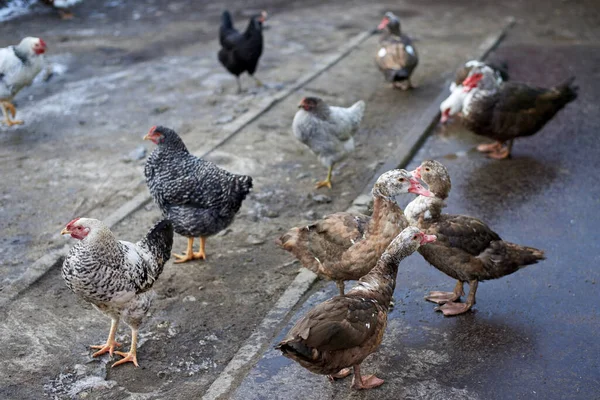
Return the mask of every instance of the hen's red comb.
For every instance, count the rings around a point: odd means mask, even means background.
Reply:
[[[66,228],[69,229],[73,226],[73,224],[77,222],[80,218],[75,218],[66,225]]]
[[[47,46],[44,40],[40,38],[39,41],[39,42],[45,49]]]

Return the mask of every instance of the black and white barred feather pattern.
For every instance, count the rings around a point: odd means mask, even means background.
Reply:
[[[173,222],[175,232],[187,237],[210,236],[216,234],[231,224],[243,201],[252,188],[252,177],[233,174],[220,168],[213,163],[190,154],[180,137],[172,130],[162,127],[158,127],[154,130],[164,136],[157,147],[150,155],[145,166],[146,181],[152,196],[166,218]]]
[[[145,238],[136,243],[117,240],[113,233],[100,220],[81,218],[75,224],[89,228],[89,234],[71,249],[63,262],[62,275],[68,287],[76,294],[109,316],[116,318],[122,317],[130,326],[138,326],[149,308],[153,295],[150,289],[163,270],[164,265],[170,257],[173,240],[173,227],[169,220],[159,221],[148,233]]]

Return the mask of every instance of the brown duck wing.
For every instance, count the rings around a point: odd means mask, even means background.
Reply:
[[[371,217],[360,215],[354,215],[347,213],[337,213],[328,216],[308,226],[293,228],[280,237],[276,242],[281,247],[295,255],[305,267],[316,273],[323,272],[321,262],[325,263],[329,260],[340,260],[342,256],[354,243],[363,239]]]
[[[314,308],[301,319],[290,331],[285,339],[278,346],[294,343],[300,343],[305,347],[322,351],[333,351],[353,348],[361,345],[376,332],[379,311],[374,303],[365,299],[343,296],[336,296]]]
[[[530,86],[525,84],[508,82],[495,94],[481,99],[481,109],[491,111],[490,128],[494,138],[498,140],[507,140],[522,136],[530,136],[538,131],[561,109],[576,96],[569,86],[546,89]]]
[[[467,216],[457,215],[442,215],[437,223],[432,224],[428,229],[428,233],[438,235],[438,240],[447,243],[447,245],[453,248],[459,249],[471,255],[476,256],[482,253],[489,246],[492,241],[501,240],[498,234],[493,231],[483,222],[479,219]]]

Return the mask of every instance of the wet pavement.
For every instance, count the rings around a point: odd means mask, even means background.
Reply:
[[[141,174],[143,160],[126,162],[121,159],[139,146],[148,126],[159,123],[175,127],[194,151],[211,151],[209,158],[231,171],[251,173],[256,185],[230,230],[208,241],[208,261],[166,267],[155,287],[159,295],[141,333],[138,369],[128,366],[112,369],[109,358],[91,359],[87,346],[105,339],[108,321],[65,288],[57,266],[0,311],[0,399],[65,398],[122,399],[198,398],[209,387],[296,275],[297,267],[288,265],[291,258],[271,241],[291,226],[347,208],[439,93],[454,66],[476,55],[479,44],[502,27],[505,16],[516,15],[518,26],[494,56],[507,58],[514,78],[547,86],[575,73],[582,89],[579,97],[537,136],[516,142],[513,161],[492,162],[471,151],[478,139],[452,125],[446,133],[436,132],[415,159],[438,158],[449,167],[454,185],[447,209],[484,218],[505,239],[546,249],[548,260],[501,280],[482,283],[475,312],[455,319],[444,318],[421,298],[430,290],[452,288],[453,282],[414,255],[400,266],[395,304],[382,348],[365,362],[365,371],[375,371],[388,382],[372,393],[352,393],[346,381],[333,384],[303,370],[270,350],[226,398],[482,398],[598,398],[598,378],[597,245],[592,235],[598,206],[597,111],[597,20],[593,5],[583,3],[566,8],[562,2],[520,2],[474,7],[467,1],[344,3],[344,14],[339,3],[265,1],[252,3],[251,7],[274,9],[259,77],[273,86],[234,96],[235,83],[216,63],[215,23],[221,7],[208,2],[105,2],[114,6],[98,8],[96,2],[84,2],[77,11],[81,18],[65,25],[49,24],[46,11],[0,25],[0,45],[11,43],[38,27],[56,43],[50,60],[69,67],[66,73],[26,90],[16,98],[29,125],[14,129],[0,128],[0,166],[5,179],[0,206],[2,227],[1,288],[25,270],[35,258],[69,242],[57,236],[60,229],[76,212],[103,218],[135,194],[146,190]],[[333,68],[259,117],[227,142],[215,148],[228,133],[228,125],[214,123],[223,116],[242,118],[279,90],[290,85],[360,31],[371,27],[388,8],[402,16],[405,27],[415,38],[422,60],[414,76],[419,89],[406,93],[389,89],[372,63],[377,38],[370,38]],[[334,190],[324,193],[311,190],[324,171],[309,151],[290,139],[290,125],[299,97],[316,94],[335,104],[348,104],[361,98],[367,101],[367,113],[357,137],[357,153],[334,171]],[[150,203],[126,218],[113,229],[121,239],[137,240],[160,215]],[[320,282],[300,310],[334,294],[333,286]],[[117,337],[128,346],[129,330],[122,325]],[[241,27],[246,13],[234,14]],[[175,247],[183,247],[186,240],[177,237]]]
[[[542,44],[523,43],[523,27],[516,27],[493,55],[495,59],[507,61],[512,79],[548,87],[574,74],[580,89],[579,98],[568,106],[536,136],[515,141],[512,160],[499,161],[489,160],[474,150],[474,145],[486,140],[464,131],[457,121],[445,129],[438,127],[407,168],[414,169],[423,159],[437,159],[447,166],[454,185],[445,212],[471,215],[482,219],[506,240],[545,250],[547,259],[504,278],[480,283],[474,311],[465,315],[449,318],[433,310],[435,305],[422,299],[431,290],[451,291],[455,281],[428,265],[417,253],[400,264],[395,295],[396,305],[390,316],[381,348],[363,363],[363,374],[374,373],[387,382],[381,388],[354,394],[349,387],[351,378],[331,383],[323,376],[311,374],[272,348],[303,314],[319,303],[337,294],[336,285],[322,283],[271,343],[271,347],[251,371],[233,397],[237,399],[445,399],[600,399],[600,312],[598,308],[600,276],[600,245],[597,238],[600,204],[600,157],[600,145],[597,139],[600,123],[596,100],[600,87],[598,80],[599,47],[588,43]]]

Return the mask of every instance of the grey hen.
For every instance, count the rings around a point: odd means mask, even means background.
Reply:
[[[354,141],[353,137],[357,131],[364,115],[365,104],[362,100],[347,108],[327,105],[322,99],[315,97],[307,97],[302,99],[292,125],[294,136],[301,142],[310,148],[317,156],[322,164],[328,168],[328,175],[326,179],[317,183],[316,188],[325,187],[331,188],[331,177],[334,164],[345,158],[348,154],[354,150]]]
[[[162,272],[165,263],[169,259],[173,241],[173,227],[169,221],[164,220],[156,224],[140,242],[134,243],[118,240],[106,225],[97,219],[77,218],[66,225],[60,234],[69,234],[74,238],[80,240],[69,252],[63,263],[62,274],[67,286],[76,294],[92,304],[95,308],[111,318],[112,322],[110,331],[106,344],[92,347],[100,350],[92,355],[96,357],[107,352],[112,356],[115,347],[120,346],[114,339],[120,318],[131,327],[132,335],[131,347],[129,353],[115,352],[125,358],[114,363],[112,367],[127,362],[132,362],[138,367],[136,352],[138,329],[151,304],[154,292],[150,290],[153,284]]]
[[[145,167],[146,181],[151,194],[165,216],[173,222],[175,232],[188,238],[188,245],[185,255],[173,254],[177,259],[176,264],[196,259],[206,259],[205,250],[205,241],[206,237],[216,234],[231,224],[243,201],[251,189],[253,184],[250,176],[232,174],[210,162],[190,154],[182,140],[174,130],[160,126],[154,126],[144,138],[158,145],[148,158]],[[197,254],[193,252],[194,237],[200,237],[200,250]]]

